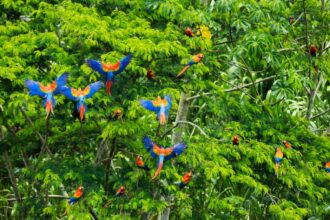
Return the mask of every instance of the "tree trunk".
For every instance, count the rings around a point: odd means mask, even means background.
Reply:
[[[189,107],[189,103],[187,99],[188,95],[186,93],[182,92],[181,91],[181,96],[177,113],[175,123],[176,124],[180,121],[186,121],[188,113]],[[185,127],[185,124],[181,123],[179,123],[179,124],[172,136],[172,145],[173,145],[182,141],[182,139]],[[171,209],[170,207],[167,207],[163,212],[158,214],[157,220],[168,220],[170,219],[170,215]],[[168,197],[163,197],[164,200],[168,202],[170,202],[170,198]]]

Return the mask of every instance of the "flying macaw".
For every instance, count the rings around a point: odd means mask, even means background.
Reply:
[[[330,176],[330,161],[325,164],[325,169]]]
[[[188,171],[190,172],[185,173],[183,177],[182,176],[182,180],[180,184],[179,183],[179,188],[181,189],[185,187],[191,180],[192,176],[192,171]]]
[[[125,195],[126,191],[125,186],[122,185],[116,192],[117,193],[113,196],[115,197],[123,197],[121,196]],[[111,200],[102,207],[105,208],[109,206],[111,204],[112,200]]]
[[[30,90],[29,95],[32,96],[38,95],[44,99],[43,107],[46,109],[46,119],[49,115],[51,111],[53,114],[53,108],[55,107],[56,103],[54,96],[55,95],[59,94],[61,92],[61,88],[66,84],[68,77],[68,73],[66,72],[56,79],[50,84],[48,84],[45,86],[42,84],[38,82],[30,80],[25,80],[25,84],[28,89]]]
[[[185,30],[185,35],[190,36],[188,37],[193,37],[194,35],[191,29],[192,28],[187,27]]]
[[[83,187],[81,186],[79,186],[73,196],[73,197],[70,198],[69,203],[71,205],[72,205],[78,201],[83,195]]]
[[[170,108],[171,108],[172,104],[170,96],[166,95],[163,100],[159,95],[157,98],[158,99],[153,101],[147,100],[140,100],[140,104],[145,108],[148,110],[156,112],[161,125],[163,125],[165,124],[168,117]]]
[[[292,25],[294,22],[294,16],[291,15],[288,20],[289,20],[290,25]]]
[[[85,103],[85,99],[91,98],[103,85],[104,84],[100,81],[98,81],[89,85],[83,90],[81,90],[81,88],[76,89],[65,86],[64,88],[63,86],[61,91],[64,95],[72,100],[77,101],[77,109],[79,112],[80,120],[82,121],[84,118],[87,111],[87,106]]]
[[[196,55],[192,57],[192,58],[189,62],[180,72],[176,77],[178,78],[179,77],[191,66],[198,63],[202,61],[202,59],[204,56],[204,54],[200,53]]]
[[[90,60],[87,60],[88,65],[95,71],[96,71],[103,75],[105,78],[106,93],[107,95],[111,94],[111,88],[114,82],[115,78],[115,76],[123,72],[126,67],[130,62],[132,58],[132,55],[128,55],[116,63],[114,64],[108,63],[104,63],[99,61],[88,59]]]
[[[154,79],[155,77],[155,76],[151,68],[152,67],[148,67],[147,74],[147,79]]]
[[[235,135],[232,137],[232,141],[233,145],[239,145],[239,136],[238,135]]]
[[[276,165],[275,163],[275,172],[277,178],[278,176],[278,172],[280,164],[280,163],[282,160],[284,155],[280,147],[277,147],[276,150],[275,157],[274,157]]]
[[[139,155],[138,155],[136,159],[136,166],[137,164],[138,168],[143,169],[147,171],[149,171],[150,170],[148,166],[147,166]]]
[[[152,178],[153,180],[158,176],[162,169],[164,160],[166,161],[181,154],[185,150],[187,146],[183,143],[179,143],[173,146],[168,148],[164,148],[163,146],[159,146],[151,140],[149,136],[144,136],[143,139],[144,146],[153,158],[159,158],[158,167],[153,177]]]
[[[316,57],[316,55],[317,49],[315,44],[311,44],[310,50],[310,54],[312,57]]]

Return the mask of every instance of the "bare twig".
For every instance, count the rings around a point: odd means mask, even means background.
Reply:
[[[311,120],[315,118],[319,117],[326,114],[326,113],[330,112],[330,108],[314,116],[310,117]]]
[[[303,12],[297,17],[299,18],[295,19],[294,23],[291,25],[293,26],[299,21],[304,14],[304,12]]]
[[[193,126],[199,129],[204,136],[208,136],[202,128],[195,124],[191,122],[187,121],[178,121],[174,123],[179,124],[183,124],[181,123],[186,124],[188,124]]]
[[[50,198],[63,199],[67,199],[71,198],[69,196],[57,195],[49,195],[46,197]],[[8,198],[10,199],[5,199],[5,200],[10,202],[11,201],[17,201],[17,199],[15,198]],[[24,200],[32,198],[33,197],[23,197],[25,198],[21,198],[21,200]],[[2,200],[1,198],[0,201]]]

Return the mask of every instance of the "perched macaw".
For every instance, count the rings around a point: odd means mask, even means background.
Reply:
[[[157,112],[156,113],[161,125],[163,125],[165,124],[168,117],[170,108],[171,108],[172,104],[170,96],[166,95],[162,100],[160,96],[158,96],[157,100],[152,101],[148,100],[140,100],[140,104],[145,108],[151,111]]]
[[[176,77],[178,78],[179,77],[191,66],[198,63],[202,61],[202,59],[204,56],[204,54],[200,53],[196,55],[192,57],[192,58],[189,62],[180,72]]]
[[[284,155],[280,147],[277,147],[276,149],[275,158],[274,156],[275,160],[275,172],[277,178],[278,176],[278,172],[280,164],[280,163],[282,160]]]
[[[282,142],[287,149],[294,149],[297,148],[285,140],[282,141],[284,142]]]
[[[69,203],[71,205],[72,205],[78,201],[83,195],[83,187],[81,186],[79,186],[73,196],[73,197],[70,198]]]
[[[138,168],[143,169],[147,171],[151,170],[149,168],[144,162],[140,156],[137,156],[136,161],[136,166],[137,164]]]
[[[174,157],[180,155],[185,150],[187,146],[183,143],[179,143],[171,147],[167,148],[165,148],[161,146],[159,146],[151,140],[148,136],[144,136],[143,139],[144,146],[153,158],[159,158],[158,167],[153,177],[152,176],[153,181],[159,174],[160,173],[163,166],[163,162],[169,160]]]
[[[43,98],[44,100],[43,106],[46,110],[46,119],[49,115],[51,111],[53,114],[53,108],[55,107],[56,103],[54,96],[55,95],[59,94],[61,92],[61,88],[66,84],[68,77],[68,73],[63,73],[61,76],[54,80],[51,84],[47,84],[46,86],[38,82],[30,80],[25,80],[25,84],[30,91],[29,94],[31,96],[37,95]]]
[[[330,176],[330,161],[325,164],[325,169]]]
[[[121,119],[122,117],[122,111],[119,109],[115,109],[113,113],[113,117],[116,119]]]
[[[115,76],[123,72],[126,67],[130,62],[132,58],[132,55],[128,55],[116,63],[115,64],[107,63],[99,62],[101,61],[91,60],[92,59],[87,60],[88,65],[95,71],[96,71],[103,75],[105,78],[106,94],[111,94],[111,88],[114,82],[115,78]]]
[[[183,177],[182,176],[182,180],[180,184],[179,183],[179,188],[181,189],[185,187],[191,180],[192,176],[192,171],[188,171],[190,172],[185,173]]]
[[[238,135],[235,135],[232,137],[232,141],[233,145],[239,145],[239,136]]]
[[[81,88],[76,89],[65,86],[64,88],[63,86],[61,91],[64,95],[72,100],[77,101],[77,109],[79,112],[80,120],[82,121],[84,118],[87,111],[87,106],[85,103],[85,99],[91,98],[103,85],[104,84],[100,81],[98,81],[89,85],[83,90],[81,90]]]
[[[194,35],[191,29],[192,28],[187,27],[185,30],[185,35],[190,36],[188,37],[193,37]]]
[[[116,192],[117,193],[113,196],[116,197],[123,197],[121,196],[125,195],[126,191],[125,186],[122,185]],[[112,202],[112,198],[110,201],[106,203],[103,207],[104,208],[108,207],[111,203]]]
[[[294,16],[291,15],[289,18],[289,22],[291,26],[294,22]]]
[[[310,50],[310,54],[311,56],[316,57],[316,55],[317,49],[315,44],[311,44]]]
[[[147,79],[154,79],[155,77],[155,76],[150,66],[147,71]]]

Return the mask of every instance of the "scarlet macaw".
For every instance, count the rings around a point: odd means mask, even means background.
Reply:
[[[311,44],[310,50],[310,54],[312,57],[316,57],[316,55],[317,49],[315,44]]]
[[[192,28],[187,27],[185,30],[185,35],[190,36],[188,37],[193,37],[194,35],[191,29]]]
[[[284,155],[280,147],[277,147],[276,150],[275,157],[274,157],[276,165],[275,163],[275,172],[277,178],[278,176],[278,172],[280,164],[280,163],[282,160]]]
[[[166,161],[183,153],[187,146],[183,143],[179,143],[173,146],[168,148],[164,148],[163,146],[159,146],[154,142],[147,136],[144,136],[143,139],[144,146],[153,158],[159,158],[158,167],[152,179],[154,179],[158,176],[162,169],[164,160]]]
[[[123,197],[121,196],[125,195],[126,191],[125,186],[122,185],[116,192],[117,193],[113,196],[116,197]],[[103,207],[104,208],[108,207],[110,205],[112,201],[111,199],[110,201],[106,203]]]
[[[325,169],[330,176],[330,161],[325,164]]]
[[[157,100],[152,101],[148,100],[140,100],[140,104],[145,108],[151,111],[157,112],[156,113],[161,125],[163,125],[165,124],[168,117],[170,108],[171,108],[172,104],[170,96],[166,95],[165,97],[164,95],[164,99],[161,99],[159,95],[157,99]]]
[[[152,67],[148,67],[147,74],[147,79],[154,79],[155,77],[155,76],[151,68]]]
[[[182,180],[180,184],[179,183],[179,188],[181,189],[185,187],[191,180],[192,176],[192,171],[188,171],[190,172],[185,173],[183,177],[182,176]]]
[[[65,86],[66,87],[62,87],[62,90],[61,90],[64,95],[72,100],[77,101],[77,109],[79,112],[81,122],[84,118],[87,111],[87,106],[85,103],[85,99],[91,98],[103,85],[104,84],[100,81],[98,81],[89,85],[83,90],[81,90],[81,88],[76,89]]]
[[[239,136],[238,135],[235,135],[232,137],[232,141],[233,145],[239,145]]]
[[[132,58],[132,55],[128,55],[116,63],[114,64],[108,63],[104,63],[99,61],[88,59],[90,60],[87,60],[88,65],[95,71],[96,71],[103,75],[105,78],[106,93],[107,95],[111,94],[111,88],[114,82],[115,78],[115,76],[119,74],[124,71],[124,70],[130,62]]]
[[[61,76],[54,80],[51,84],[47,84],[46,86],[38,82],[31,80],[25,80],[25,84],[30,91],[28,95],[33,96],[37,95],[43,98],[44,100],[43,106],[46,110],[46,119],[49,115],[51,111],[53,114],[53,108],[55,107],[56,103],[54,96],[60,93],[62,87],[66,84],[68,76],[68,73],[63,73]]]
[[[189,62],[180,72],[176,77],[178,78],[179,77],[191,66],[198,63],[202,61],[202,59],[204,56],[204,54],[200,53],[196,55],[192,57],[192,58]]]
[[[136,166],[137,164],[138,168],[143,169],[147,171],[149,171],[149,168],[144,162],[140,156],[137,156],[136,161]]]
[[[73,197],[70,198],[69,203],[71,205],[72,205],[78,201],[83,195],[83,187],[81,186],[79,186],[73,196]]]

